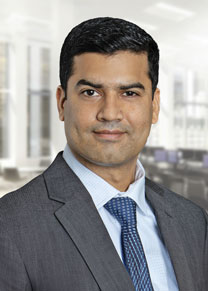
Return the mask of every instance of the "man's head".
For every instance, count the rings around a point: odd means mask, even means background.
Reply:
[[[57,90],[57,101],[60,120],[64,121],[67,140],[69,146],[77,158],[88,167],[94,165],[108,167],[120,167],[135,162],[139,153],[145,145],[152,124],[157,122],[159,110],[159,90],[156,86],[158,81],[158,61],[159,55],[157,45],[147,33],[135,25],[120,19],[104,18],[98,18],[80,24],[71,31],[64,43],[61,54],[60,69],[61,85]]]
[[[148,59],[149,70],[148,72],[152,85],[152,92],[154,93],[158,82],[159,60],[159,51],[156,43],[151,36],[142,29],[133,23],[120,19],[108,17],[102,17],[85,21],[73,28],[66,38],[63,45],[60,58],[60,80],[62,88],[66,91],[67,87],[67,82],[69,78],[73,73],[73,66],[74,56],[79,55],[83,53],[90,52],[100,53],[109,55],[119,51],[129,51],[137,53],[146,52]]]

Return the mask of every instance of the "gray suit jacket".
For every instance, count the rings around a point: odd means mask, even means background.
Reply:
[[[72,172],[59,153],[52,165],[42,174],[20,189],[4,196],[0,201],[0,291],[99,291],[129,291],[134,290],[131,280],[121,261],[105,227],[97,211],[89,194],[76,175]],[[180,291],[208,291],[208,220],[204,211],[189,201],[147,179],[146,184],[146,196],[155,212],[162,238],[169,252],[174,268]]]

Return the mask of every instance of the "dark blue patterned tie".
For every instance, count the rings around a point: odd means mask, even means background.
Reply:
[[[105,208],[118,220],[121,226],[121,237],[123,256],[123,260],[126,268],[129,273],[134,285],[136,291],[153,291],[153,289],[149,273],[148,267],[142,245],[139,235],[137,231],[136,212],[136,204],[131,198],[127,197],[120,197],[118,198],[112,198],[109,202],[105,204]]]

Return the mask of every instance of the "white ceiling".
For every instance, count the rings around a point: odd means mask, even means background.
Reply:
[[[208,64],[208,0],[202,0],[199,1],[193,0],[102,0],[32,0],[0,0],[0,33],[3,33],[4,27],[1,22],[5,19],[6,25],[12,21],[14,22],[23,16],[28,21],[34,23],[34,25],[52,24],[52,26],[56,26],[54,19],[60,18],[64,27],[64,32],[71,28],[71,23],[75,25],[86,19],[101,16],[110,16],[123,18],[135,22],[152,35],[158,43],[161,51],[161,60],[166,63],[194,68],[202,72],[207,72]],[[63,7],[73,6],[73,19],[61,18],[60,11],[57,7]]]

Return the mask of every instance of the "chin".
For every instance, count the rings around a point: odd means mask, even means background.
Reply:
[[[108,159],[107,157],[102,159],[102,161],[100,158],[85,156],[84,155],[82,156],[85,161],[89,163],[90,162],[92,164],[103,167],[118,167],[123,165],[127,163],[127,161],[122,159],[123,160],[118,159],[117,161],[114,156],[113,159],[109,157]]]

